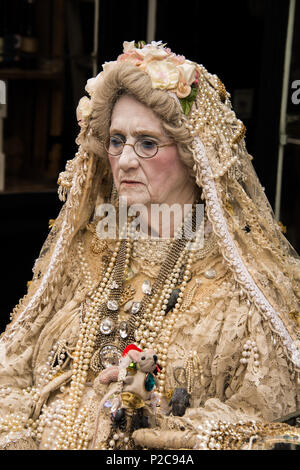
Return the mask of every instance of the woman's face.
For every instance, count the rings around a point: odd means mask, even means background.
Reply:
[[[120,197],[127,197],[127,205],[138,204],[143,204],[149,207],[154,203],[158,204],[165,203],[171,205],[175,203],[193,203],[195,187],[191,179],[187,168],[182,162],[179,156],[176,144],[160,148],[155,156],[149,159],[144,159],[136,155],[134,148],[126,144],[120,156],[109,155],[115,186]],[[123,95],[116,103],[113,109],[111,120],[110,135],[118,137],[128,144],[133,144],[139,139],[152,140],[159,145],[170,143],[170,139],[163,131],[160,120],[153,111],[129,95]]]

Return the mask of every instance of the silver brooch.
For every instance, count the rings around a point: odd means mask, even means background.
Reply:
[[[115,300],[109,300],[107,303],[107,308],[110,310],[114,311],[118,310],[118,308],[119,306],[117,301]]]
[[[114,328],[114,324],[113,320],[107,317],[103,319],[100,324],[100,330],[102,334],[106,335],[110,334],[113,330]]]
[[[145,294],[150,295],[152,291],[151,287],[151,283],[150,280],[145,280],[142,285],[142,292]]]

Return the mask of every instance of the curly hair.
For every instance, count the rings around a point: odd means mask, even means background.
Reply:
[[[168,93],[162,90],[152,88],[151,79],[147,74],[136,67],[130,64],[121,63],[114,66],[104,77],[100,82],[93,95],[93,109],[90,120],[90,127],[95,138],[91,140],[95,143],[84,141],[84,142],[95,155],[104,156],[105,150],[99,143],[103,142],[108,135],[113,107],[121,96],[126,94],[133,97],[143,104],[150,108],[161,120],[163,130],[169,138],[176,142],[179,154],[183,162],[190,170],[190,173],[194,180],[193,164],[194,165],[192,154],[189,148],[192,142],[192,138],[189,132],[183,123],[184,116],[176,100]]]

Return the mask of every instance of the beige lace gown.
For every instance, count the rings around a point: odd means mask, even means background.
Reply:
[[[192,448],[197,442],[197,426],[211,419],[235,422],[241,419],[254,419],[270,421],[297,410],[296,379],[279,343],[265,320],[240,292],[229,270],[223,262],[211,233],[194,263],[192,275],[185,292],[182,308],[184,315],[174,326],[167,357],[166,371],[166,391],[171,391],[178,387],[187,387],[191,395],[190,406],[183,417],[164,416],[167,400],[162,408],[162,416],[157,416],[157,429],[150,433],[138,432],[136,439],[140,445],[162,448]],[[71,372],[71,357],[65,362],[64,373],[56,376],[40,389],[40,398],[34,397],[34,390],[25,388],[36,386],[45,373],[50,352],[55,344],[64,345],[68,342],[66,356],[70,357],[79,336],[81,305],[85,291],[85,277],[78,258],[78,237],[82,237],[87,264],[86,268],[94,282],[102,276],[102,257],[110,254],[111,246],[95,246],[92,231],[86,230],[77,235],[70,252],[68,268],[68,279],[55,303],[55,311],[51,319],[38,336],[34,344],[28,344],[21,357],[16,355],[13,362],[5,363],[5,352],[2,350],[2,368],[1,379],[2,403],[1,410],[2,416],[18,414],[25,422],[31,415],[35,419],[39,417],[39,424],[36,441],[39,449],[55,448],[55,437],[59,428],[58,414],[68,397]],[[158,273],[168,248],[168,242],[142,242],[134,250],[134,256],[131,263],[132,277],[127,282],[134,290],[133,300],[142,300],[142,282],[148,278],[152,282]],[[96,394],[93,388],[95,375],[91,372],[84,390],[81,407],[86,406],[86,430],[89,440],[89,448],[101,448],[109,433],[109,418],[99,407],[100,400],[107,391],[107,386],[103,384]],[[191,355],[195,360],[187,365]],[[5,433],[2,433],[2,445],[5,440]],[[126,313],[121,310],[121,315],[126,318]]]

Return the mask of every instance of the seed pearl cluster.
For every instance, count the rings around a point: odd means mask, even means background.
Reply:
[[[3,432],[9,432],[7,438],[8,436],[8,441],[13,438],[14,433],[24,431],[24,427],[29,424],[28,423],[28,419],[18,414],[17,415],[11,414],[13,415],[8,415],[0,418],[0,433]]]
[[[210,75],[203,65],[199,65],[197,69],[199,73],[199,91],[197,96],[196,103],[189,117],[189,121],[187,125],[191,135],[197,135],[209,123],[210,130],[209,143],[213,144],[219,133],[223,134],[228,144],[233,150],[237,150],[238,146],[236,143],[243,134],[245,130],[243,123],[236,118],[234,111],[225,105],[221,104],[220,93],[220,79],[215,75]],[[232,123],[236,123],[236,131],[232,134]],[[214,85],[209,84],[214,80]],[[223,92],[224,99],[225,97]]]
[[[79,449],[87,446],[86,435],[86,430],[84,425],[82,425],[82,409],[76,418],[77,413],[83,393],[84,386],[86,381],[90,362],[99,329],[100,319],[98,312],[98,306],[108,297],[106,292],[109,287],[109,280],[113,271],[121,243],[119,239],[116,243],[115,249],[102,280],[95,292],[91,296],[91,301],[82,322],[78,341],[73,356],[73,373],[68,402],[66,406],[67,414],[63,421],[55,442],[56,449]],[[130,258],[131,246],[130,236],[126,249],[125,260],[125,272],[128,267]],[[122,239],[126,229],[121,233],[120,239]],[[83,259],[82,251],[81,255]]]
[[[163,290],[158,298],[158,294],[154,294],[153,302],[149,304],[140,325],[136,324],[137,328],[135,334],[135,338],[139,347],[144,348],[152,348],[157,352],[162,370],[158,375],[159,382],[158,393],[160,398],[164,395],[165,389],[165,383],[166,379],[165,370],[170,339],[172,331],[177,320],[182,318],[180,311],[181,304],[183,300],[184,292],[191,274],[191,269],[195,252],[189,243],[182,252],[177,261],[171,274],[165,283]],[[183,280],[180,287],[180,292],[173,310],[169,314],[165,319],[165,313],[170,296],[174,288],[176,287],[182,266],[187,256]],[[203,234],[199,231],[194,242],[197,247],[200,239]],[[158,299],[154,308],[153,310],[155,300]],[[161,331],[161,336],[156,340]]]

